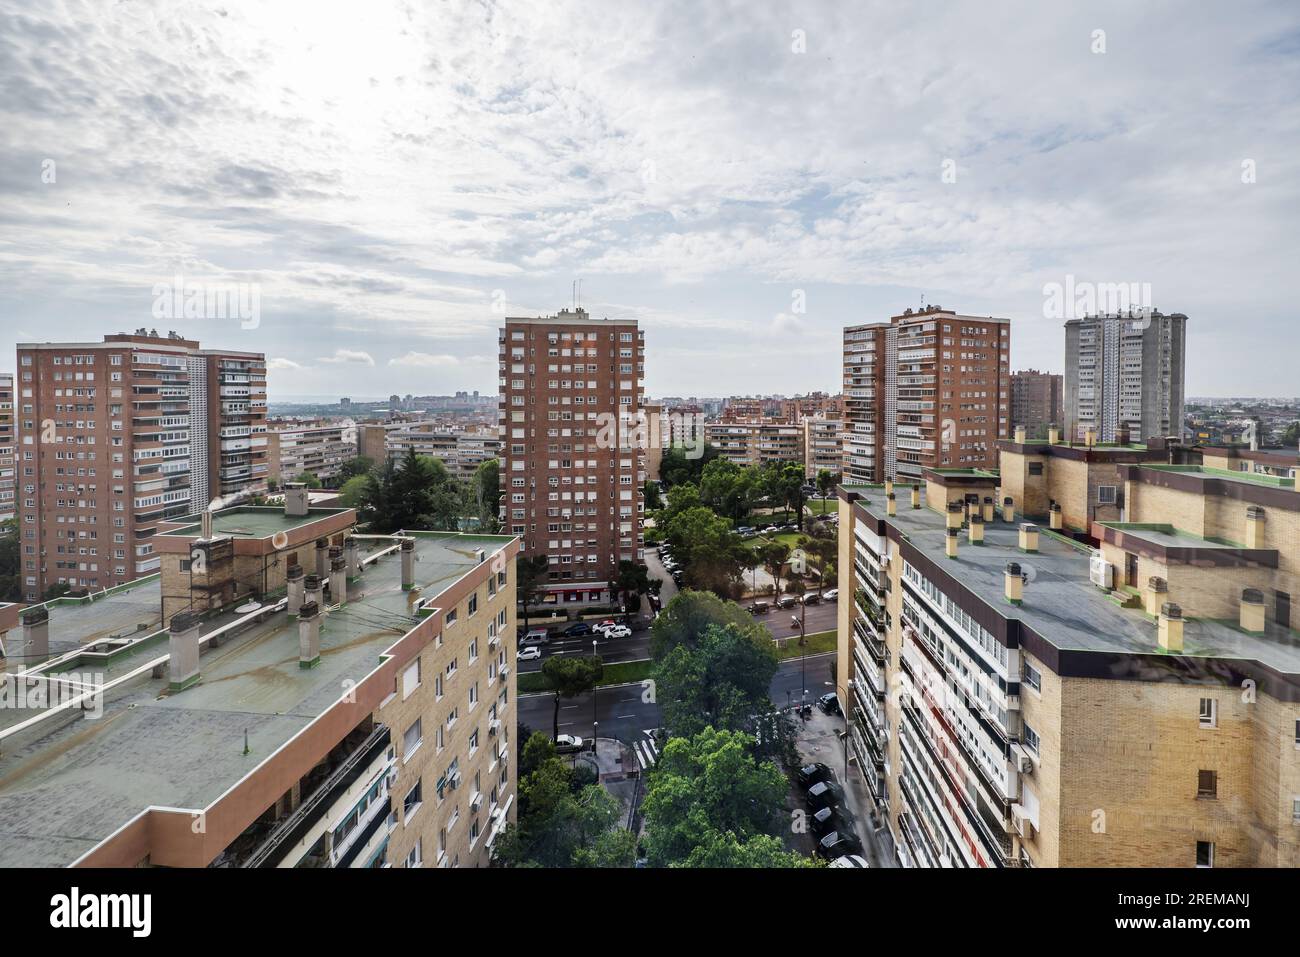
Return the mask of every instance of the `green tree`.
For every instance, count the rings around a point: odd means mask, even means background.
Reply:
[[[718,851],[719,836],[730,833],[731,839],[744,846],[758,835],[777,836],[782,826],[787,783],[784,776],[772,762],[756,762],[752,752],[755,739],[744,733],[707,728],[691,738],[669,739],[649,780],[643,808],[647,828],[646,847],[652,866],[688,866],[692,855],[702,847],[698,860]]]
[[[622,559],[618,565],[618,573],[613,583],[623,605],[630,614],[640,608],[640,597],[650,592],[650,580],[645,566],[632,560]]]
[[[547,593],[546,585],[548,581],[548,559],[545,554],[531,556],[524,555],[518,558],[516,563],[517,575],[517,600],[522,608],[524,623],[524,634],[528,633],[530,610],[543,601]]]
[[[475,501],[476,512],[486,528],[495,529],[499,526],[499,511],[501,495],[499,461],[495,458],[482,462],[476,469],[472,485]]]
[[[836,483],[836,475],[827,469],[822,469],[818,471],[816,483],[820,493],[823,498],[829,497],[831,491],[834,487]]]
[[[820,595],[828,577],[828,572],[838,554],[838,546],[835,538],[825,537],[812,537],[804,535],[798,538],[798,546],[817,569],[817,593]]]
[[[22,590],[19,534],[17,519],[9,519],[0,523],[0,602],[19,602],[23,601]]]
[[[656,661],[663,659],[676,647],[683,645],[693,649],[698,643],[705,629],[712,625],[750,627],[755,625],[753,618],[737,604],[709,592],[689,590],[683,590],[664,607],[651,626],[650,655]]]
[[[339,502],[346,507],[357,508],[361,506],[365,499],[366,492],[370,482],[370,477],[366,475],[357,475],[347,479],[342,485],[339,491]]]
[[[689,458],[693,451],[679,445],[670,446],[661,457],[660,468],[661,479],[669,489],[680,484],[698,484],[704,469],[709,463],[718,458],[720,454],[717,449],[707,443],[703,447],[698,458]]]
[[[318,477],[313,473],[309,471],[303,471],[292,481],[304,484],[309,489],[318,489],[322,488],[322,483]]]
[[[1300,442],[1300,421],[1296,421],[1287,426],[1282,435],[1281,441],[1282,445],[1293,450]]]
[[[662,508],[664,504],[660,489],[660,483],[648,479],[643,486],[643,491],[646,512],[655,512]]]
[[[561,699],[571,699],[595,689],[603,674],[603,660],[596,656],[551,656],[543,662],[542,673],[548,681],[554,696],[553,739],[557,739],[559,734],[559,713]]]
[[[754,472],[750,469],[744,469],[727,459],[719,458],[710,462],[703,469],[699,486],[699,495],[701,503],[713,508],[716,512],[736,522],[742,522],[752,509],[755,493]]]
[[[746,625],[707,625],[694,645],[679,644],[654,665],[652,672],[664,725],[672,737],[690,737],[709,727],[730,730],[751,730],[756,718],[772,711],[769,695],[770,684],[777,671],[777,652],[766,629],[752,622]]]
[[[358,455],[343,463],[339,470],[339,481],[342,485],[354,478],[369,475],[374,469],[375,463],[370,457]]]
[[[711,829],[704,836],[701,842],[691,852],[682,866],[693,868],[761,868],[766,869],[789,868],[815,868],[821,866],[816,858],[786,850],[781,840],[766,834],[755,834],[742,843],[732,831],[720,832]]]
[[[675,555],[682,561],[684,577],[692,588],[710,590],[726,596],[740,591],[743,573],[753,558],[753,553],[734,530],[731,523],[703,505],[677,513],[664,526],[664,534],[673,546]]]
[[[766,571],[774,578],[775,593],[779,598],[780,592],[781,577],[792,551],[788,545],[778,541],[767,541],[758,548],[758,555]]]

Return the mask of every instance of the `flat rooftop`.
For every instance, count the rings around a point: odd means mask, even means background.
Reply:
[[[76,860],[150,805],[194,809],[207,807],[342,697],[346,680],[358,682],[377,667],[385,650],[420,622],[401,587],[400,558],[395,550],[366,566],[359,582],[350,586],[348,604],[328,614],[321,631],[321,664],[309,670],[298,667],[298,623],[281,610],[262,622],[253,622],[200,658],[201,680],[173,695],[167,677],[153,679],[147,666],[167,653],[166,639],[148,638],[101,669],[108,683],[118,677],[123,683],[104,692],[102,717],[54,716],[0,744],[0,866],[65,866]],[[512,537],[417,532],[415,574],[421,600],[437,596],[479,564],[474,549],[483,548],[488,557],[508,545]],[[204,634],[244,616],[229,613],[203,623]],[[72,659],[63,670],[83,672],[97,670],[93,662]],[[119,596],[110,596],[95,605],[108,610]],[[372,555],[377,549],[374,540],[363,540]],[[138,608],[140,594],[126,596]]]
[[[216,512],[213,516],[213,535],[227,535],[234,538],[257,539],[269,538],[280,532],[287,532],[329,516],[347,511],[342,508],[335,509],[311,507],[308,514],[303,516],[286,516],[283,506],[237,506]],[[160,534],[173,537],[197,537],[201,532],[200,516],[194,515],[178,520],[191,523]]]
[[[85,598],[62,598],[43,603],[49,614],[49,648],[51,656],[56,656],[94,642],[117,637],[137,637],[162,628],[160,576],[154,575],[118,588],[107,594],[97,593]],[[22,626],[19,622],[6,638],[6,649],[16,648],[21,639]],[[9,659],[7,667],[10,672],[29,665],[15,657]]]
[[[1044,526],[1040,526],[1039,552],[1030,555],[1019,550],[1019,522],[1007,523],[999,517],[985,525],[985,546],[970,545],[963,532],[955,560],[945,554],[946,517],[925,506],[912,510],[903,498],[894,518],[887,518],[884,489],[879,485],[844,485],[845,490],[859,494],[857,503],[906,534],[908,541],[1004,618],[1021,620],[1058,649],[1113,653],[1160,654],[1156,623],[1139,608],[1123,608],[1089,580],[1089,558],[1094,550],[1054,535]],[[1271,623],[1263,635],[1242,632],[1233,621],[1187,618],[1184,628],[1184,656],[1254,659],[1284,674],[1300,675],[1300,633]],[[1024,590],[1024,604],[1010,605],[1004,597],[1004,573],[1007,562],[1017,562],[1029,579]]]
[[[1248,485],[1276,488],[1296,489],[1296,479],[1258,473],[1227,470],[1197,465],[1144,465],[1141,467],[1157,471],[1203,476],[1208,479],[1216,479],[1237,482]]]

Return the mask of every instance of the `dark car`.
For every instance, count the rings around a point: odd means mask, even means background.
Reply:
[[[824,694],[818,698],[817,704],[820,710],[826,714],[840,715],[842,712],[841,707],[836,694],[832,692]]]
[[[799,768],[796,777],[800,786],[807,789],[820,782],[834,780],[834,773],[825,763],[812,763]]]
[[[766,602],[759,601],[751,604],[748,609],[751,614],[758,615],[767,614],[770,610],[770,605]]]
[[[832,831],[820,839],[817,848],[817,853],[826,860],[834,860],[845,855],[863,855],[863,846],[857,837],[849,833]]]
[[[784,596],[776,600],[776,607],[783,609],[787,609],[795,607],[799,602],[798,598],[794,596]]]
[[[816,811],[826,807],[838,807],[842,801],[843,793],[839,786],[832,781],[821,781],[811,787],[808,792],[806,799],[806,803],[810,810]]]
[[[592,634],[593,629],[589,623],[585,622],[578,622],[568,626],[561,633],[567,637],[572,637],[583,636]]]
[[[819,839],[832,832],[836,832],[852,837],[853,833],[852,823],[847,812],[840,808],[826,807],[812,814],[811,827],[813,832]]]

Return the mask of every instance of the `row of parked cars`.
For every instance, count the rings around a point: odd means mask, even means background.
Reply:
[[[664,542],[659,547],[659,557],[665,569],[673,580],[676,585],[680,587],[683,579],[681,565],[673,556],[673,551],[671,546],[668,542]]]
[[[541,648],[555,638],[572,638],[591,637],[607,639],[629,638],[632,632],[629,626],[614,619],[607,619],[597,623],[577,622],[554,630],[544,627],[531,628],[520,641],[516,657],[520,660],[533,660],[541,657]]]
[[[845,868],[865,868],[869,866],[863,855],[863,847],[855,832],[852,815],[843,807],[844,793],[832,770],[824,763],[813,763],[800,768],[796,776],[798,783],[806,792],[805,802],[811,815],[811,830],[817,842],[816,854],[831,862],[830,867]]]
[[[793,595],[782,596],[771,603],[764,601],[755,601],[748,606],[748,610],[753,614],[767,614],[773,606],[779,609],[788,609],[803,605],[807,606],[817,604],[823,600],[834,602],[838,599],[838,588],[832,588],[820,594],[816,592],[809,592],[801,596]]]

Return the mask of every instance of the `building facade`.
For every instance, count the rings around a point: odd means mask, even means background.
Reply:
[[[740,466],[761,466],[777,462],[804,463],[804,429],[801,425],[764,419],[729,419],[718,422],[704,423],[705,443],[714,447],[721,457]]]
[[[846,413],[844,474],[849,481],[918,480],[925,468],[997,468],[996,441],[1008,434],[1010,411],[1010,321],[1003,318],[963,316],[935,305],[919,311],[908,309],[886,322],[849,327],[844,330],[844,402]]]
[[[305,472],[315,475],[325,487],[337,487],[343,465],[358,455],[357,430],[351,419],[334,422],[286,422],[272,423],[267,432],[268,448],[269,478],[280,484],[287,481],[292,481]]]
[[[16,518],[16,490],[14,376],[8,373],[0,373],[0,521]]]
[[[1032,440],[1046,439],[1050,426],[1060,427],[1063,420],[1063,376],[1030,369],[1014,372],[1011,378],[1011,425],[1013,430],[1017,427],[1025,428],[1027,437]]]
[[[842,418],[814,416],[802,421],[805,473],[809,481],[815,481],[820,471],[825,470],[838,477],[844,465],[844,435],[845,423]]]
[[[628,432],[628,424],[642,421],[645,339],[634,320],[593,319],[585,310],[578,308],[539,318],[507,318],[499,336],[502,524],[522,539],[524,553],[549,557],[548,592],[556,602],[610,602],[610,581],[616,576],[619,560],[644,560],[643,516],[646,448]]]
[[[152,541],[160,522],[190,513],[218,496],[229,497],[264,488],[267,471],[265,442],[265,361],[260,355],[199,350],[199,343],[175,335],[157,336],[143,331],[107,336],[99,343],[18,344],[16,475],[24,597],[33,602],[53,585],[66,585],[74,591],[103,589],[131,581],[158,569]]]
[[[1185,409],[1185,353],[1186,315],[1155,312],[1142,316],[1103,315],[1067,321],[1064,387],[1064,416],[1066,433],[1077,440],[1089,430],[1094,430],[1100,441],[1112,441],[1121,426],[1139,438],[1183,436]]]
[[[1290,479],[1227,475],[1193,465],[1117,462],[1125,507],[1119,520],[1092,521],[1090,549],[1063,534],[1059,509],[1050,508],[1047,525],[1022,521],[1021,502],[993,472],[964,470],[926,472],[923,486],[844,486],[841,490],[838,691],[846,706],[853,760],[905,866],[1005,867],[1046,866],[1300,866],[1300,675],[1291,598],[1300,584],[1300,496]],[[1047,470],[1042,498],[1060,503],[1079,477]]]

